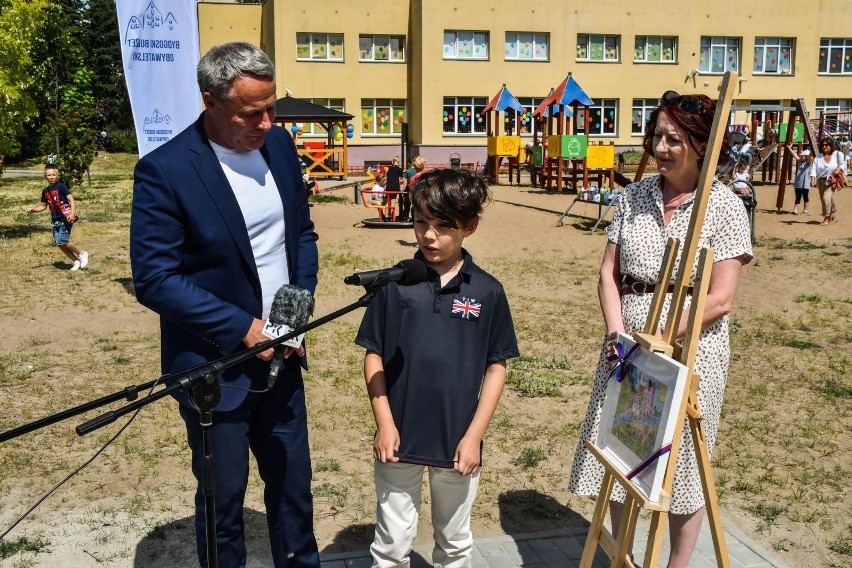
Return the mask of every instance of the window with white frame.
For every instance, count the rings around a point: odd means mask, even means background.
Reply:
[[[619,62],[619,49],[620,37],[616,35],[584,34],[578,34],[577,39],[577,61],[614,62]]]
[[[677,59],[677,38],[672,36],[636,36],[635,40],[634,63],[674,63]]]
[[[652,98],[650,99],[633,99],[632,110],[631,135],[636,136],[644,136],[646,125],[650,117],[652,111],[659,106],[660,102],[658,98]]]
[[[444,34],[443,59],[463,59],[488,60],[488,44],[489,36],[488,32],[452,30],[445,30]]]
[[[820,41],[818,74],[828,74],[847,75],[852,74],[852,39],[834,38],[822,38]]]
[[[324,61],[344,61],[343,46],[343,34],[333,33],[296,33],[297,49],[297,60]]]
[[[311,98],[307,99],[312,103],[345,113],[345,99],[341,98]],[[303,137],[327,137],[328,133],[326,129],[319,124],[307,122],[302,124]]]
[[[397,35],[359,35],[359,61],[366,62],[405,62],[405,36]]]
[[[699,71],[703,73],[723,73],[727,71],[738,72],[740,55],[740,39],[733,37],[702,36],[700,41],[699,64]]]
[[[617,115],[618,103],[617,99],[599,99],[599,103],[591,106],[579,109],[577,122],[578,128],[578,132],[590,135],[612,136],[616,135],[618,131],[617,122]],[[586,120],[587,115],[589,119]]]
[[[823,113],[835,113],[852,112],[852,99],[816,99],[815,116],[818,117]]]
[[[518,60],[549,61],[549,33],[543,32],[506,32],[505,47],[505,60]]]
[[[520,104],[524,107],[524,111],[520,114],[520,133],[521,135],[533,133],[533,122],[532,114],[538,106],[545,99],[542,97],[518,97],[517,99]]]
[[[443,134],[459,134],[486,135],[486,124],[485,117],[482,113],[488,102],[486,97],[444,97],[443,112],[442,118],[443,122]]]
[[[766,37],[756,37],[754,49],[753,74],[791,74],[793,69],[792,65],[793,51],[793,38]]]
[[[361,99],[362,136],[398,136],[402,130],[402,125],[405,121],[406,117],[405,113],[406,107],[404,99]]]

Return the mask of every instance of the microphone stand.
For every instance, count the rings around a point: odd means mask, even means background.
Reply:
[[[199,412],[202,431],[202,489],[205,499],[206,536],[209,568],[218,568],[215,511],[215,483],[213,461],[211,428],[213,420],[213,411],[220,401],[221,387],[219,380],[224,370],[250,359],[258,354],[359,308],[365,307],[373,301],[380,287],[388,283],[387,279],[381,277],[365,288],[365,294],[354,302],[277,338],[263,342],[234,354],[175,373],[161,376],[157,379],[138,386],[132,385],[112,394],[66,410],[0,434],[0,443],[51,424],[105,405],[122,398],[132,402],[116,410],[107,412],[76,427],[74,432],[82,436],[113,422],[119,418],[179,390],[188,392],[192,405]],[[157,383],[167,384],[165,388],[137,400],[139,390],[151,389]]]

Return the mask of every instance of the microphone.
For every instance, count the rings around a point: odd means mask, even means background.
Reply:
[[[263,335],[272,339],[277,339],[305,325],[313,311],[314,301],[311,292],[303,288],[288,284],[283,284],[275,294],[270,310],[270,313],[262,331]],[[301,334],[274,347],[274,354],[271,362],[268,383],[268,389],[272,389],[275,383],[283,361],[284,346],[299,348],[305,334]]]
[[[357,272],[345,278],[343,283],[351,285],[361,285],[365,287],[386,285],[390,282],[398,282],[403,285],[417,284],[426,280],[427,272],[426,265],[421,261],[417,259],[410,259],[402,261],[393,267],[382,269],[361,272]]]

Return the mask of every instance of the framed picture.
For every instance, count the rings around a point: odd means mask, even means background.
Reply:
[[[653,502],[659,502],[660,492],[669,456],[679,408],[686,387],[688,368],[670,357],[649,351],[636,344],[629,335],[619,334],[618,341],[624,349],[624,358],[619,369],[611,375],[607,387],[601,421],[596,444],[609,459]]]

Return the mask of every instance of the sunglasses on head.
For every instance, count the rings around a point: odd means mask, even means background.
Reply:
[[[685,111],[694,114],[704,114],[704,107],[701,101],[696,97],[689,95],[681,95],[674,91],[670,90],[664,93],[660,100],[662,105],[665,106],[677,105]]]

